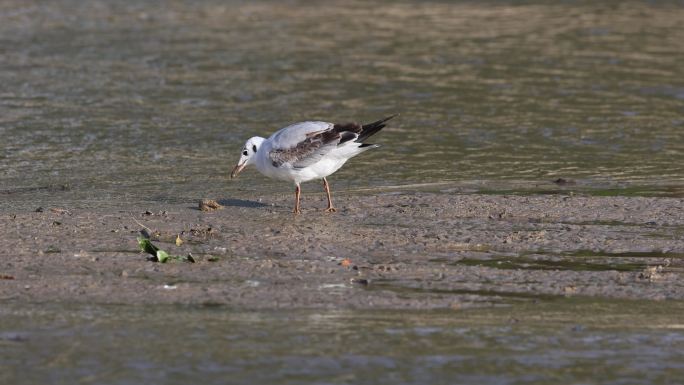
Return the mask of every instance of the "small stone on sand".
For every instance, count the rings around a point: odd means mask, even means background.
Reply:
[[[213,211],[219,209],[221,209],[223,206],[214,200],[208,199],[204,199],[200,201],[199,205],[199,209],[202,211]]]

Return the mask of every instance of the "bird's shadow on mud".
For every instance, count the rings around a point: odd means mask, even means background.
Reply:
[[[217,202],[223,206],[239,207],[254,208],[266,207],[270,205],[268,205],[260,202],[248,200],[239,199],[235,199],[229,198],[231,199],[218,199]]]

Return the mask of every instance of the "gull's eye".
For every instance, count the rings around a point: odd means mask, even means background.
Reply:
[[[245,149],[245,151],[243,151],[243,155],[246,156],[248,155],[248,153]]]

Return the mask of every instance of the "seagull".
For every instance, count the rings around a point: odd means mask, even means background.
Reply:
[[[338,124],[320,121],[309,121],[292,124],[277,131],[268,138],[255,136],[246,141],[237,164],[232,171],[231,179],[236,177],[246,166],[255,165],[258,171],[270,178],[293,182],[295,186],[295,200],[294,215],[301,214],[300,203],[301,183],[316,179],[322,179],[328,202],[325,212],[337,212],[332,202],[329,184],[326,177],[337,171],[351,158],[370,149],[380,147],[375,144],[364,143],[366,139],[375,134],[387,125],[384,123],[397,115],[393,115],[369,124],[350,123]]]

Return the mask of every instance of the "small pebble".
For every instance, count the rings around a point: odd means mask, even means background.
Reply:
[[[214,200],[208,199],[202,199],[199,203],[199,209],[206,212],[211,211],[217,210],[223,208],[223,206]]]
[[[370,283],[368,279],[360,278],[354,278],[350,279],[350,281],[351,283],[363,285],[369,285],[369,283]]]

